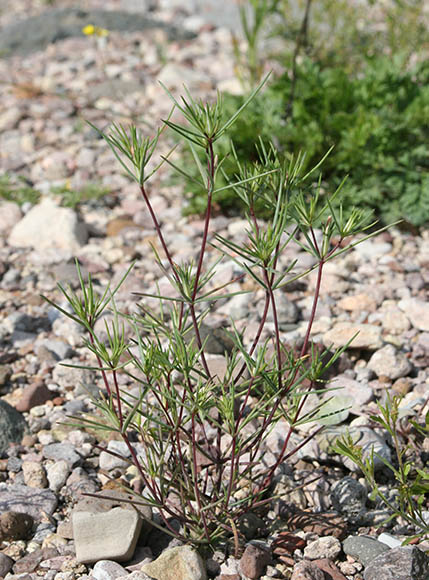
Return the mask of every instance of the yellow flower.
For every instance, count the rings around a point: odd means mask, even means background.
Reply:
[[[95,32],[95,26],[91,24],[90,25],[86,25],[82,30],[83,34],[88,35],[93,35]]]
[[[106,29],[90,24],[82,28],[82,30],[83,34],[88,35],[94,35],[101,38],[102,37],[106,37],[109,35],[109,31]]]

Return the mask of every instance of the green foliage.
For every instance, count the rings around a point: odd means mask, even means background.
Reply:
[[[5,200],[14,202],[21,205],[27,202],[33,204],[37,203],[40,197],[40,192],[39,192],[29,185],[23,177],[12,178],[9,174],[0,175],[0,198]]]
[[[87,184],[81,188],[77,189],[72,188],[69,184],[64,184],[66,185],[51,188],[51,192],[61,196],[61,206],[68,207],[74,209],[83,204],[95,202],[110,193],[110,189],[104,186],[96,184]]]
[[[357,74],[348,73],[344,68],[323,67],[306,59],[299,65],[291,116],[287,119],[285,113],[291,90],[291,81],[286,73],[275,81],[251,104],[229,134],[239,160],[258,159],[253,137],[258,134],[264,140],[272,140],[285,157],[305,150],[308,167],[312,166],[333,146],[333,150],[324,165],[323,182],[326,191],[335,191],[345,174],[349,176],[343,190],[342,202],[346,211],[354,205],[373,210],[385,223],[402,218],[419,227],[429,221],[429,153],[427,147],[429,119],[429,64],[424,62],[408,70],[401,58],[390,59],[382,57],[368,60],[364,72]],[[228,191],[224,191],[222,196],[214,198],[224,211],[240,210],[239,200]],[[191,184],[188,188],[189,198],[188,213],[201,211],[201,191]],[[237,168],[234,156],[230,155],[223,167],[227,180],[232,178]],[[226,114],[242,102],[243,97],[229,95],[225,97]],[[231,144],[225,139],[218,144],[222,156],[231,151]]]
[[[411,445],[404,442],[403,430],[401,425],[400,406],[401,397],[396,396],[392,398],[389,397],[385,405],[378,403],[379,413],[370,419],[387,431],[391,438],[396,458],[391,462],[376,453],[372,454],[368,459],[363,459],[361,447],[353,443],[350,433],[337,441],[334,451],[343,456],[347,456],[359,467],[372,491],[372,499],[379,498],[388,509],[391,515],[383,524],[400,517],[418,530],[416,534],[408,538],[405,543],[409,543],[415,538],[423,538],[429,535],[429,525],[423,513],[426,500],[429,490],[429,472],[417,466],[414,457],[415,449],[419,447],[418,441],[429,437],[429,412],[423,417],[424,423],[411,421],[409,426],[413,429],[414,450]],[[374,456],[381,460],[390,472],[395,481],[395,488],[398,492],[397,502],[392,502],[383,492],[380,488],[375,475]]]

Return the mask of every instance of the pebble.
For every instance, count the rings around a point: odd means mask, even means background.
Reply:
[[[359,522],[364,512],[367,499],[367,490],[360,482],[350,476],[346,476],[337,482],[333,487],[331,492],[331,496],[332,507],[342,514],[351,522]]]
[[[368,363],[368,368],[374,372],[378,377],[385,376],[393,380],[407,376],[412,369],[412,366],[404,353],[398,352],[393,345],[389,344],[373,353]]]
[[[292,576],[291,575],[291,580],[325,580],[325,575],[323,571],[314,563],[309,561],[304,560],[294,565]]]
[[[307,544],[307,545],[304,549],[304,556],[310,560],[314,560],[325,557],[335,560],[341,551],[341,545],[340,541],[336,538],[332,536],[324,536],[326,537],[319,538]]]
[[[376,350],[382,346],[381,327],[368,324],[356,324],[348,322],[338,322],[334,327],[323,335],[323,342],[327,348],[336,348],[343,347],[351,341],[351,348],[355,349],[360,348],[370,350]]]
[[[240,560],[240,567],[241,571],[244,575],[252,580],[257,580],[264,572],[271,558],[270,551],[262,546],[254,544],[250,544],[246,546],[243,555]]]
[[[94,579],[95,580],[116,580],[121,577],[125,576],[129,577],[125,568],[116,562],[104,559],[100,559],[95,565],[91,573]]]

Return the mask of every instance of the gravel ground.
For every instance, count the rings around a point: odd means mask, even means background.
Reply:
[[[347,426],[370,448],[374,446],[380,454],[391,458],[391,444],[380,430],[367,427],[370,416],[388,392],[405,395],[400,405],[404,416],[418,420],[427,401],[429,377],[429,230],[415,235],[394,228],[358,246],[327,267],[313,337],[316,342],[340,347],[359,329],[358,343],[344,358],[342,367],[329,380],[329,386],[340,386],[349,406],[340,424],[318,436],[278,472],[275,494],[293,490],[286,504],[273,503],[265,521],[247,525],[246,536],[250,543],[240,559],[218,553],[205,562],[186,546],[170,543],[149,529],[135,513],[103,500],[91,501],[83,493],[112,492],[110,479],[135,486],[135,475],[123,461],[96,448],[96,436],[61,425],[66,415],[92,409],[85,388],[103,388],[99,377],[60,365],[89,360],[76,326],[43,301],[40,294],[61,302],[56,283],[77,284],[74,256],[100,286],[120,278],[132,259],[137,265],[117,296],[119,307],[131,310],[135,301],[130,293],[165,283],[147,247],[156,235],[135,186],[121,174],[111,152],[84,120],[103,128],[113,121],[154,127],[169,111],[170,103],[157,79],[178,95],[184,82],[195,96],[211,97],[217,88],[240,90],[234,75],[230,32],[221,24],[235,22],[221,3],[149,1],[85,2],[86,16],[75,11],[76,3],[63,0],[50,7],[47,2],[20,1],[2,2],[0,43],[8,52],[0,63],[0,171],[17,184],[27,183],[43,194],[37,204],[0,202],[0,572],[0,578],[30,580],[43,577],[51,580],[145,578],[196,580],[212,577],[221,580],[288,578],[295,580],[366,580],[386,578],[424,580],[429,578],[428,542],[412,547],[400,547],[401,541],[414,532],[401,521],[376,529],[387,513],[373,500],[355,466],[329,452],[329,441]],[[162,168],[149,186],[152,203],[158,212],[175,260],[196,255],[202,220],[181,217],[184,203],[181,187],[169,184],[167,168]],[[282,339],[288,344],[302,339],[310,314],[315,276],[280,297]],[[259,321],[264,296],[257,293],[251,301],[233,298],[222,303],[207,321],[213,328],[230,315],[250,340]],[[77,210],[59,206],[55,188],[79,189],[90,183],[109,191],[100,200],[81,204]],[[84,20],[102,9],[110,11],[111,32],[105,42],[75,34]],[[218,216],[213,219],[213,230],[238,242],[243,241],[243,219]],[[126,560],[114,557],[123,540],[120,523],[134,534],[134,546]],[[295,257],[302,268],[312,265],[297,245],[286,252],[283,265]],[[272,454],[283,444],[281,427],[270,436],[265,453]],[[133,21],[123,15],[138,10],[139,17],[149,19],[143,30],[129,30]],[[233,262],[225,262],[219,275],[223,282],[236,276]],[[415,454],[415,461],[427,470],[428,441]],[[120,442],[109,441],[109,449],[127,455]],[[159,145],[160,154],[167,152],[171,143],[164,136]],[[11,27],[22,26],[10,45]],[[212,362],[222,364],[222,355],[211,354]],[[44,15],[35,25],[24,18]],[[318,475],[318,479],[301,489],[295,488]],[[384,490],[390,494],[392,482],[386,481]],[[26,54],[18,52],[25,41]]]

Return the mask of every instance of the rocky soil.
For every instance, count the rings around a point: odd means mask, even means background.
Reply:
[[[401,411],[406,420],[420,420],[427,407],[429,378],[429,230],[416,235],[394,228],[362,244],[327,267],[312,339],[327,346],[342,346],[359,330],[359,335],[328,386],[340,388],[345,410],[339,423],[320,434],[279,471],[275,492],[284,494],[285,501],[274,502],[264,521],[250,517],[240,529],[248,542],[241,558],[218,552],[205,561],[189,547],[161,536],[150,525],[151,511],[127,509],[114,482],[136,486],[136,473],[126,460],[128,451],[119,440],[104,442],[115,455],[96,449],[97,436],[62,424],[68,415],[94,410],[87,394],[103,387],[99,376],[61,365],[89,361],[77,326],[41,299],[42,294],[63,305],[57,282],[78,286],[74,257],[100,288],[121,277],[133,259],[137,264],[117,296],[119,308],[133,308],[132,292],[152,289],[165,283],[148,248],[156,234],[135,185],[123,176],[111,152],[86,120],[103,129],[113,122],[133,122],[153,129],[170,110],[170,102],[157,79],[178,95],[184,82],[194,95],[209,98],[217,89],[240,90],[234,75],[230,31],[221,24],[236,22],[219,4],[160,0],[89,2],[79,12],[75,2],[64,0],[53,3],[29,0],[5,1],[0,12],[0,191],[21,191],[27,186],[41,193],[36,201],[28,193],[23,205],[0,200],[0,578],[28,580],[120,579],[233,580],[284,578],[296,580],[428,580],[429,574],[428,541],[402,548],[401,541],[416,532],[399,520],[377,529],[387,514],[383,506],[371,500],[362,476],[352,463],[332,454],[329,444],[348,427],[368,452],[372,448],[387,459],[392,457],[391,440],[368,420],[388,394],[402,394]],[[194,255],[201,233],[201,220],[182,217],[184,191],[169,181],[169,171],[163,167],[148,187],[175,261]],[[316,280],[313,274],[280,297],[282,340],[291,344],[303,338]],[[263,295],[255,294],[253,301],[236,297],[224,301],[207,319],[214,328],[229,316],[250,332],[259,323]],[[243,219],[218,215],[213,220],[213,230],[236,241],[243,240]],[[83,190],[89,183],[105,195],[66,208],[69,192]],[[108,38],[84,37],[79,30],[92,22],[110,29]],[[284,256],[284,266],[296,256],[302,268],[312,265],[297,245]],[[414,453],[415,462],[427,471],[429,446],[426,440]],[[284,441],[280,428],[269,437],[266,453],[276,453]],[[220,274],[224,281],[234,277],[234,263],[224,263]],[[214,343],[210,361],[222,365],[222,349]],[[118,501],[88,497],[84,493],[118,495]],[[386,494],[394,494],[393,480],[381,477]],[[167,153],[172,139],[163,136],[158,153]]]

